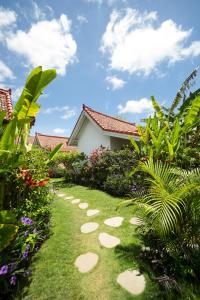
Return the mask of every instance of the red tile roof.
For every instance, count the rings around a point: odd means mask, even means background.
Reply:
[[[138,136],[137,128],[136,127],[135,123],[131,123],[114,117],[109,116],[105,114],[95,111],[87,106],[85,105],[83,105],[83,110],[91,117],[94,122],[101,127],[102,130],[116,133],[129,135]]]
[[[6,90],[4,89],[0,89],[0,110],[1,110],[8,112],[6,114],[5,120],[7,120],[7,121],[11,119],[11,117],[13,109],[11,98],[11,89]]]
[[[57,144],[63,143],[63,145],[60,150],[61,152],[76,151],[77,151],[77,147],[73,146],[68,146],[68,142],[69,138],[65,137],[56,136],[46,135],[40,133],[36,133],[36,138],[38,141],[41,147],[49,150],[53,150]]]

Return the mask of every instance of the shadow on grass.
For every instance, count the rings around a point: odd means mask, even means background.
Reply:
[[[149,267],[141,259],[141,246],[132,243],[124,246],[122,245],[118,245],[115,249],[115,253],[116,257],[120,260],[128,263],[133,262],[133,261],[137,263],[140,273],[147,272],[147,273],[151,273]]]
[[[174,274],[167,271],[170,266],[170,262],[163,259],[162,253],[154,252],[148,246],[146,249],[142,249],[140,245],[133,244],[124,245],[118,245],[115,249],[115,254],[118,259],[122,262],[126,262],[128,263],[132,262],[136,262],[137,268],[141,274],[146,273],[151,281],[158,284],[159,290],[158,288],[156,294],[157,298],[154,299],[171,299],[169,300],[180,299],[184,300],[187,299],[199,299],[200,291],[199,285],[197,285],[192,281],[193,285],[190,281],[184,281],[180,274],[177,276]],[[133,267],[135,266],[133,263]]]
[[[56,181],[58,182],[54,181],[56,182],[51,182],[51,188],[54,190],[62,188],[71,188],[75,186],[75,184],[70,183],[66,182],[64,179],[61,181]]]

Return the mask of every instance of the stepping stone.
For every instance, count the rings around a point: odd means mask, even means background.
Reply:
[[[91,209],[87,210],[87,216],[94,216],[99,214],[100,212],[100,210],[96,209]]]
[[[143,292],[145,288],[145,280],[144,276],[140,274],[137,270],[133,270],[133,271],[126,270],[125,272],[119,274],[117,278],[117,282],[125,289],[130,293],[134,295],[137,295]]]
[[[72,204],[76,204],[80,203],[80,199],[75,199],[71,201]]]
[[[57,196],[62,197],[64,197],[66,195],[62,193],[57,193]]]
[[[107,219],[104,221],[104,225],[105,224],[112,227],[117,227],[121,226],[124,219],[123,217],[115,217]]]
[[[70,197],[65,197],[66,200],[70,200],[75,198],[72,196],[68,196]]]
[[[107,248],[111,248],[115,247],[120,244],[120,239],[116,237],[106,233],[100,233],[98,238],[101,245]]]
[[[84,233],[89,233],[95,231],[99,226],[99,224],[95,222],[90,222],[83,224],[81,227],[81,232]]]
[[[80,203],[79,206],[80,209],[84,209],[88,208],[88,203]]]
[[[79,272],[84,273],[86,273],[92,270],[96,265],[99,259],[98,255],[94,253],[90,252],[88,252],[88,253],[80,255],[76,260],[75,262],[75,266],[78,268]]]
[[[142,225],[143,223],[141,219],[137,217],[133,217],[129,220],[130,224],[135,225]]]

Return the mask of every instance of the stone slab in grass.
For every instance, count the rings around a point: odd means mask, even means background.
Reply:
[[[130,271],[131,270],[127,270],[124,272],[119,274],[117,278],[117,280],[118,284],[119,284],[130,293],[134,295],[136,295],[140,294],[144,291],[145,287],[145,280],[144,276],[139,273],[140,272],[136,270]]]
[[[116,237],[109,234],[102,232],[104,233],[100,233],[98,237],[99,241],[101,245],[107,248],[113,248],[120,244],[120,239]]]
[[[67,200],[70,200],[75,198],[72,196],[68,196],[64,198]]]
[[[121,226],[124,219],[123,217],[115,217],[107,219],[104,221],[104,225],[105,224],[112,227],[119,227]]]
[[[140,218],[136,217],[133,217],[129,220],[130,224],[135,225],[142,225],[143,223],[143,222]]]
[[[76,204],[80,203],[80,199],[75,199],[71,201],[72,204]]]
[[[88,203],[80,203],[79,206],[80,209],[87,209],[88,207]]]
[[[96,209],[91,209],[87,210],[87,216],[90,216],[88,217],[98,215],[100,212],[100,210]]]
[[[66,195],[62,193],[57,193],[57,196],[62,197],[64,197]]]
[[[95,222],[90,222],[83,224],[81,227],[81,232],[84,233],[89,233],[95,231],[99,226],[99,224]]]
[[[90,252],[83,254],[77,257],[76,262],[75,260],[75,265],[81,273],[86,273],[90,271],[95,267],[98,262],[99,258],[97,254]]]

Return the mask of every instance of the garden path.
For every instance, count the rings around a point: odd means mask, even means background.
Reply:
[[[125,270],[124,272],[120,273],[116,279],[120,286],[121,286],[133,295],[137,295],[142,293],[145,288],[145,279],[143,275],[137,270],[129,271],[131,270]],[[81,254],[77,257],[74,264],[78,269],[80,273],[85,273],[89,272],[93,270],[99,261],[99,257],[96,253],[88,252],[87,253]],[[109,234],[105,232],[100,232],[98,238],[99,242],[102,247],[109,248],[113,248],[120,244],[120,239],[115,236]],[[109,226],[117,228],[121,226],[125,217],[117,216],[115,217],[111,217],[105,220],[104,223]],[[83,233],[87,234],[99,229],[99,224],[95,222],[89,222],[82,225],[80,229],[82,234]],[[70,202],[78,205],[80,209],[88,209],[88,203],[83,202],[79,199],[75,199]],[[132,217],[129,222],[134,225],[138,225],[141,223],[140,219],[136,217]],[[57,196],[63,197],[67,200],[72,198],[74,196],[68,195],[67,198],[65,194],[57,193]],[[93,211],[100,213],[100,210],[93,208]],[[97,214],[92,214],[93,217]],[[91,217],[90,211],[89,213],[90,217]],[[87,215],[88,217],[88,210]]]
[[[157,300],[158,289],[150,280],[146,274],[138,274],[139,266],[136,258],[142,245],[135,232],[137,225],[130,224],[130,219],[134,217],[131,213],[130,209],[123,208],[116,212],[116,208],[122,199],[115,198],[103,192],[78,186],[60,188],[52,204],[52,235],[45,242],[36,256],[32,265],[33,272],[32,281],[26,295],[22,299],[31,300],[57,299],[62,300],[68,299],[71,300],[128,300],[132,299],[141,300],[152,299]],[[88,223],[93,223],[97,227],[92,231],[87,233]],[[87,209],[80,209],[79,203],[88,203]],[[86,228],[86,232],[81,233],[81,228]]]

